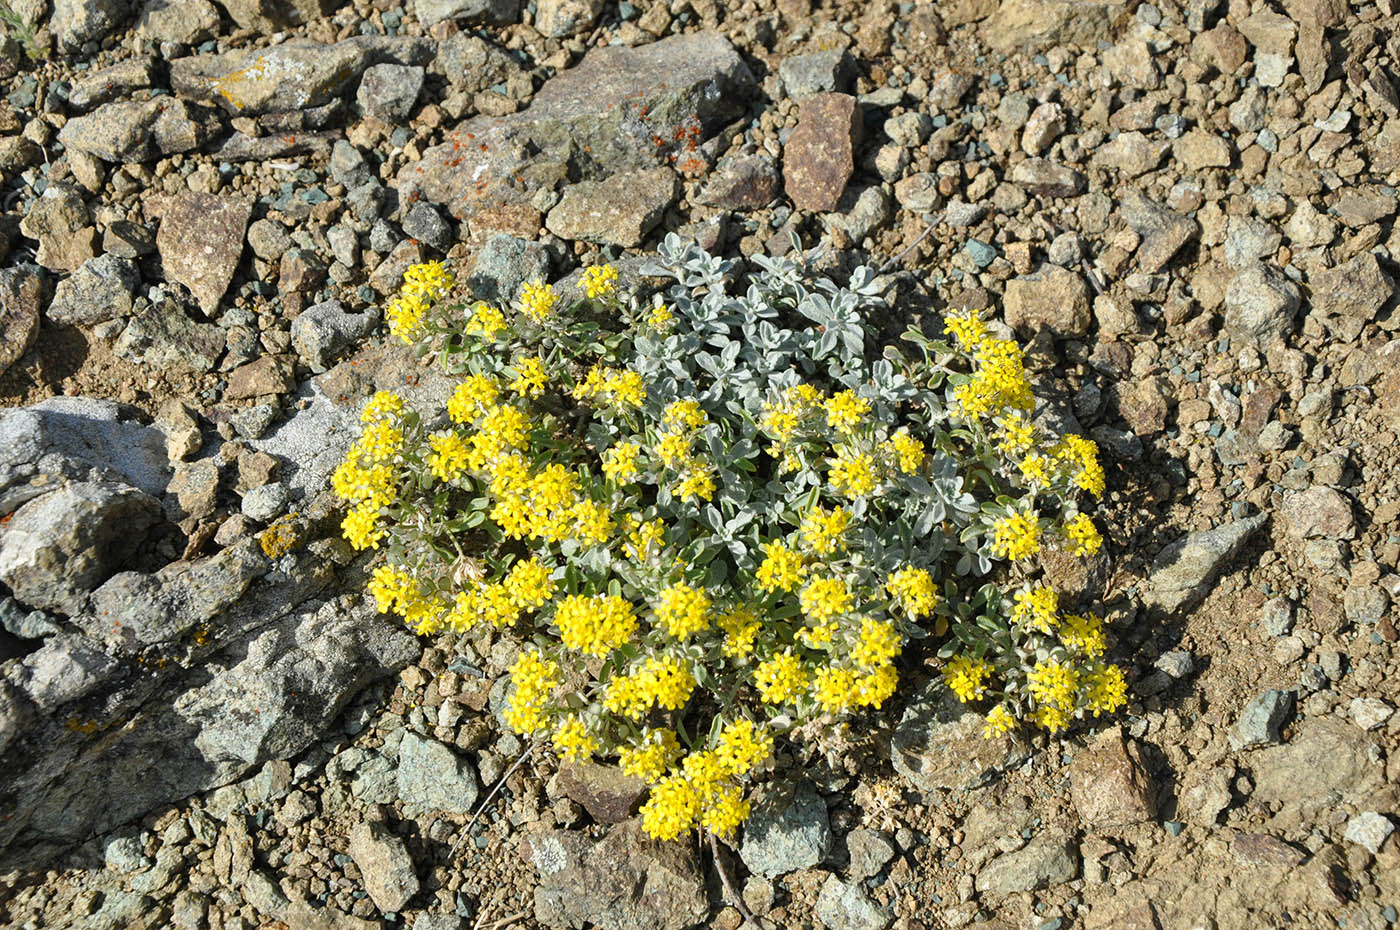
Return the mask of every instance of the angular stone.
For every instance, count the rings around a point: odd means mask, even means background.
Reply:
[[[631,248],[641,245],[647,233],[656,225],[679,194],[680,184],[675,172],[667,167],[645,171],[621,173],[599,182],[580,182],[565,189],[558,203],[548,214],[545,225],[552,233],[566,239],[579,239]]]
[[[749,819],[745,824],[740,855],[746,867],[752,872],[771,879],[801,869],[813,867],[823,862],[830,851],[832,839],[825,802],[809,782],[803,780],[792,790],[775,789],[766,794],[754,807]]]
[[[798,125],[789,137],[783,148],[783,176],[786,193],[798,209],[813,212],[828,212],[835,209],[854,169],[854,150],[860,139],[862,123],[858,106],[854,97],[844,94],[815,94],[800,103]]]
[[[172,42],[189,45],[193,45],[214,37],[218,33],[220,22],[218,10],[209,0],[147,0],[138,17],[136,26],[138,35],[159,42]]]
[[[982,716],[957,700],[938,678],[927,683],[912,697],[890,741],[893,768],[919,790],[929,792],[949,789],[964,790],[980,786],[1024,760],[1026,750],[1008,738],[984,739]]]
[[[119,669],[118,662],[101,650],[95,642],[83,636],[61,634],[50,638],[38,649],[24,658],[24,690],[41,710],[50,710],[86,696],[114,675]]]
[[[1316,719],[1303,718],[1298,725],[1298,731],[1287,744],[1260,749],[1249,761],[1255,784],[1252,800],[1267,803],[1318,800],[1325,799],[1334,793],[1362,795],[1383,776],[1383,764],[1368,759],[1366,741],[1357,738],[1355,726],[1347,721],[1328,717]]]
[[[1270,834],[1256,833],[1239,833],[1231,842],[1231,852],[1242,863],[1259,866],[1279,866],[1290,868],[1296,867],[1306,858],[1306,854],[1292,845]]]
[[[33,344],[39,330],[40,316],[41,283],[38,275],[22,268],[0,269],[0,373],[4,372],[24,355]]]
[[[696,198],[698,203],[735,210],[754,210],[764,208],[779,194],[780,180],[776,164],[769,156],[756,154],[723,159],[715,168]]]
[[[232,115],[249,115],[305,109],[323,105],[338,97],[369,63],[370,56],[365,46],[349,40],[328,45],[301,39],[293,39],[281,44],[263,48],[231,51],[219,54],[190,56],[173,60],[170,64],[171,88],[183,97],[218,105]]]
[[[1301,303],[1301,294],[1297,286],[1276,269],[1254,261],[1235,274],[1227,287],[1224,298],[1225,309],[1224,322],[1225,330],[1232,338],[1262,349],[1292,334],[1296,327],[1296,316]]]
[[[1200,33],[1192,40],[1191,57],[1198,63],[1227,75],[1232,75],[1242,66],[1249,53],[1249,46],[1243,36],[1223,20],[1210,30]]]
[[[282,356],[264,356],[255,361],[242,365],[230,372],[224,398],[230,400],[235,400],[287,393],[295,388],[294,368],[289,358]]]
[[[1037,839],[1021,849],[998,856],[978,873],[975,887],[982,892],[999,895],[1033,891],[1072,881],[1078,873],[1078,861],[1074,841],[1067,837],[1057,836]]]
[[[323,15],[327,10],[325,0],[220,0],[230,17],[240,27],[264,34],[270,34],[283,29],[303,25]]]
[[[1151,778],[1136,744],[1126,741],[1119,726],[1103,732],[1092,748],[1076,755],[1069,770],[1072,799],[1081,819],[1089,827],[1122,826],[1155,819],[1157,806]]]
[[[222,298],[231,282],[243,249],[244,237],[252,209],[251,201],[216,194],[186,193],[173,196],[165,207],[157,235],[157,246],[167,279],[179,282],[188,288],[206,314],[212,317],[217,315]]]
[[[1282,508],[1282,514],[1286,528],[1290,536],[1297,540],[1319,537],[1333,539],[1353,539],[1356,533],[1356,525],[1351,504],[1347,497],[1333,488],[1319,485],[1301,491],[1291,492],[1285,497]]]
[[[103,255],[85,262],[71,276],[56,285],[54,298],[45,314],[54,322],[69,325],[91,325],[111,319],[126,317],[131,313],[135,291],[140,284],[140,274],[134,261],[110,255]]]
[[[848,54],[841,48],[787,56],[779,63],[779,73],[786,96],[796,99],[818,93],[845,93],[848,89],[852,62]]]
[[[1252,217],[1232,216],[1228,220],[1225,247],[1226,263],[1233,268],[1240,268],[1258,260],[1272,258],[1281,243],[1282,235],[1273,224]]]
[[[412,0],[415,16],[425,28],[446,20],[459,20],[494,25],[503,25],[516,22],[520,19],[519,0]]]
[[[130,14],[129,4],[123,0],[54,0],[52,16],[48,26],[61,50],[70,53],[78,53],[87,42],[99,42],[123,24]]]
[[[1081,0],[1002,0],[995,13],[981,24],[980,30],[985,42],[997,51],[1008,52],[1021,47],[1031,51],[1040,51],[1056,45],[1071,44],[1094,49],[1098,41],[1109,39],[1111,22],[1121,8],[1120,4],[1112,2],[1085,2]]]
[[[1222,137],[1197,129],[1187,132],[1174,142],[1174,154],[1187,171],[1195,172],[1210,167],[1228,167],[1231,162],[1231,146]]]
[[[1155,204],[1139,192],[1131,191],[1124,196],[1121,207],[1124,221],[1143,238],[1136,254],[1139,268],[1143,273],[1154,274],[1162,269],[1184,245],[1199,235],[1200,227],[1195,220]]]
[[[212,323],[203,323],[193,320],[173,301],[167,299],[132,317],[112,348],[117,356],[160,370],[207,371],[213,369],[224,352],[226,339],[224,330]]]
[[[402,840],[390,833],[383,824],[360,822],[351,830],[348,851],[360,871],[365,890],[377,908],[385,912],[399,912],[417,894],[420,884],[413,863]]]
[[[155,79],[155,58],[148,56],[137,56],[95,71],[90,71],[74,82],[68,96],[69,105],[84,112],[93,107],[152,86]]]
[[[148,494],[128,486],[103,482],[74,482],[31,500],[15,511],[0,533],[0,576],[19,601],[32,607],[72,615],[81,610],[89,592],[118,570],[144,538],[146,531],[160,519],[160,506]]]
[[[1373,855],[1377,855],[1386,841],[1395,830],[1395,826],[1388,817],[1375,811],[1365,811],[1351,818],[1347,824],[1344,837],[1347,841],[1363,846]]]
[[[1023,128],[1020,143],[1022,150],[1034,157],[1042,155],[1064,131],[1066,124],[1063,107],[1059,103],[1047,102],[1039,105],[1032,111]]]
[[[528,109],[505,117],[478,116],[456,127],[442,144],[427,149],[419,162],[405,165],[394,182],[402,198],[412,201],[414,193],[427,201],[447,205],[454,218],[467,219],[505,204],[528,204],[538,189],[577,179],[592,179],[686,160],[689,147],[697,146],[744,109],[754,86],[754,78],[727,40],[710,32],[675,36],[634,48],[620,45],[591,49],[580,64],[555,76],[539,90]]]
[[[210,120],[193,112],[183,101],[165,95],[144,101],[118,101],[102,105],[92,113],[70,119],[59,132],[59,139],[66,147],[89,154],[109,163],[142,162],[199,148],[211,135],[214,125]]]
[[[212,457],[177,468],[169,486],[165,509],[167,517],[174,522],[196,521],[210,515],[215,507],[218,493],[219,473],[217,462]]]
[[[1113,139],[1105,143],[1096,150],[1092,158],[1092,163],[1098,166],[1115,169],[1128,179],[1155,169],[1172,144],[1165,140],[1154,140],[1140,132],[1121,132]]]
[[[41,196],[35,198],[19,227],[21,234],[40,241],[35,261],[42,267],[57,271],[70,272],[95,255],[96,235],[88,210],[80,194],[71,185],[52,183],[46,188]]]
[[[1078,273],[1058,266],[1048,265],[1040,271],[1007,281],[1003,302],[1006,322],[1020,334],[1029,336],[1046,330],[1060,338],[1080,338],[1087,335],[1092,316],[1087,283]]]
[[[578,35],[592,29],[605,7],[605,0],[538,0],[535,21],[535,29],[547,38],[562,38]]]
[[[1268,516],[1257,515],[1210,529],[1187,534],[1163,548],[1154,559],[1144,603],[1172,612],[1194,602],[1207,593],[1209,584],[1229,563],[1254,533],[1264,525]]]
[[[1395,281],[1383,271],[1375,255],[1370,252],[1362,252],[1343,264],[1311,276],[1309,283],[1313,310],[1324,317],[1343,316],[1353,318],[1364,323],[1375,319],[1394,294]]]
[[[647,792],[647,785],[642,779],[625,774],[619,767],[588,762],[576,762],[563,765],[558,772],[559,785],[567,797],[579,804],[599,823],[620,823],[634,816]]]
[[[1293,691],[1268,690],[1261,694],[1244,707],[1230,735],[1230,741],[1233,748],[1238,749],[1250,748],[1279,742],[1281,728],[1293,711],[1297,694]]]
[[[692,845],[647,839],[637,819],[613,827],[603,839],[595,843],[577,833],[560,830],[528,832],[520,839],[521,857],[537,871],[540,881],[535,893],[534,918],[545,926],[595,926],[629,930],[682,930],[703,920],[709,911],[708,899]]]
[[[332,366],[339,355],[352,347],[371,332],[377,323],[373,313],[350,314],[339,300],[330,300],[310,307],[301,313],[290,325],[291,344],[303,362],[315,373],[324,372]]]
[[[1121,42],[1104,51],[1102,57],[1103,66],[1113,78],[1125,86],[1145,90],[1153,90],[1161,84],[1161,76],[1153,52],[1143,39],[1130,39]]]
[[[425,72],[424,68],[389,64],[379,64],[366,69],[361,80],[357,93],[357,101],[363,114],[396,126],[408,119],[423,87]]]
[[[1010,172],[1010,181],[1033,195],[1050,198],[1064,198],[1075,197],[1084,190],[1085,178],[1070,167],[1041,158],[1029,158],[1016,164]]]
[[[834,930],[885,930],[893,920],[893,916],[884,909],[876,905],[857,882],[848,883],[833,874],[828,876],[821,888],[813,911],[824,927]]]
[[[397,785],[398,797],[407,804],[426,809],[469,814],[474,808],[478,794],[477,776],[471,765],[443,743],[406,731],[398,749]]]

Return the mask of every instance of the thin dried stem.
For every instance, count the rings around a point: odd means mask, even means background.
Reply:
[[[712,831],[706,831],[708,836],[713,860],[726,895],[731,898],[735,906],[744,918],[745,923],[756,927],[760,926],[745,905],[740,894],[735,889],[723,861],[716,836]]]
[[[471,819],[455,840],[449,852],[449,862],[455,857],[458,848],[463,839],[470,835],[472,829],[496,795],[501,791],[509,777],[533,754],[534,745],[528,746],[517,760],[500,778],[478,808]]]

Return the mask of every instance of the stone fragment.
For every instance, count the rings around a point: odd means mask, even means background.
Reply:
[[[522,284],[543,280],[548,276],[550,266],[548,252],[542,244],[513,236],[502,234],[491,237],[479,253],[467,281],[472,293],[478,298],[497,305],[508,305],[517,300]]]
[[[1043,158],[1028,158],[1012,167],[1010,174],[1011,182],[1023,188],[1032,195],[1050,198],[1065,198],[1077,196],[1083,191],[1085,182],[1084,177],[1068,166],[1052,162]]]
[[[122,100],[104,104],[91,113],[68,120],[59,133],[59,140],[68,148],[89,154],[109,163],[144,162],[166,155],[183,153],[200,147],[211,135],[211,123],[206,119],[197,117],[183,101],[165,95],[142,101]]]
[[[423,87],[425,72],[424,68],[391,64],[378,64],[366,69],[360,81],[356,99],[362,113],[391,125],[399,125],[408,119]]]
[[[19,227],[21,234],[40,241],[35,260],[43,267],[54,271],[71,272],[96,254],[96,230],[92,225],[88,210],[81,196],[71,185],[51,182],[39,197],[35,198]]]
[[[982,732],[984,721],[982,716],[957,700],[939,679],[925,684],[910,700],[891,739],[891,756],[894,769],[918,789],[927,792],[949,789],[964,790],[975,788],[996,777],[997,773],[1019,764],[1026,757],[1024,748],[1007,739],[985,739]]]
[[[1143,273],[1154,274],[1163,268],[1185,244],[1199,236],[1200,226],[1194,219],[1181,215],[1156,204],[1137,191],[1130,191],[1124,196],[1121,207],[1124,220],[1142,239],[1136,254],[1139,268]]]
[[[1081,819],[1089,827],[1120,826],[1156,819],[1156,797],[1151,778],[1137,746],[1125,740],[1120,727],[1104,730],[1092,748],[1075,756],[1069,771],[1072,799]]]
[[[24,658],[23,663],[25,679],[22,686],[33,702],[42,710],[51,710],[86,696],[114,675],[119,670],[119,663],[100,649],[99,645],[86,637],[63,633],[49,639],[38,649]]]
[[[148,56],[136,56],[107,67],[87,72],[73,83],[68,96],[68,104],[82,112],[99,105],[128,95],[151,86],[155,79],[155,58]]]
[[[405,215],[402,226],[405,234],[442,252],[447,252],[455,242],[451,226],[432,205],[425,203],[418,203]]]
[[[87,42],[99,42],[122,25],[130,14],[130,5],[124,0],[54,0],[52,12],[48,27],[61,50],[68,53],[78,53]]]
[[[884,226],[889,220],[892,210],[890,199],[881,186],[872,185],[861,192],[854,205],[840,220],[840,225],[853,242],[861,242]]]
[[[1107,41],[1110,35],[1110,22],[1120,8],[1114,3],[1082,2],[1078,0],[1002,0],[995,13],[981,23],[980,30],[985,42],[997,51],[1006,52],[1021,48],[1031,51],[1041,51],[1057,45],[1074,45],[1093,49],[1100,40]]]
[[[1189,771],[1183,785],[1179,810],[1193,823],[1206,827],[1214,827],[1221,813],[1229,807],[1233,799],[1231,787],[1235,772],[1234,763],[1227,762],[1217,765],[1199,766]]]
[[[313,372],[320,373],[329,369],[340,355],[354,346],[371,332],[376,324],[375,314],[367,313],[350,314],[339,300],[330,300],[309,307],[292,322],[290,330],[292,346],[302,360]]]
[[[272,482],[252,489],[246,492],[241,501],[240,509],[244,516],[262,523],[269,523],[287,507],[290,499],[287,487],[279,482]]]
[[[1172,612],[1194,602],[1207,593],[1209,583],[1223,570],[1257,530],[1267,521],[1266,515],[1257,515],[1206,530],[1190,533],[1169,544],[1154,558],[1144,603]]]
[[[194,45],[211,38],[217,34],[220,22],[218,10],[209,0],[147,0],[138,17],[136,25],[138,35],[155,41]]]
[[[461,813],[473,811],[478,794],[477,777],[470,764],[441,742],[406,731],[399,747],[397,774],[397,796],[407,804],[424,809]]]
[[[425,28],[446,20],[460,20],[491,25],[502,25],[518,22],[520,17],[520,0],[412,0],[415,16]]]
[[[85,262],[69,277],[59,283],[46,314],[54,322],[67,325],[91,325],[115,318],[122,318],[131,314],[135,292],[140,283],[140,276],[136,264],[130,260],[110,255],[103,255]]]
[[[1073,841],[1068,837],[1055,836],[1036,839],[1023,848],[998,856],[979,872],[976,878],[977,891],[998,895],[1033,891],[1065,883],[1074,879],[1078,872],[1078,859]]]
[[[817,52],[787,56],[779,63],[779,73],[786,96],[797,99],[820,93],[845,93],[849,88],[852,66],[852,62],[847,52],[841,49],[830,49]]]
[[[236,400],[288,393],[294,389],[296,384],[293,366],[287,357],[268,355],[238,367],[229,373],[227,386],[223,397],[228,400]]]
[[[772,790],[756,803],[744,829],[740,855],[745,865],[751,872],[770,879],[801,869],[814,867],[824,861],[831,848],[832,838],[825,802],[810,783],[803,780],[792,791]]]
[[[1343,836],[1347,841],[1363,846],[1373,855],[1379,854],[1381,847],[1395,830],[1395,826],[1387,816],[1375,811],[1365,811],[1349,819]]]
[[[1047,102],[1039,105],[1031,113],[1022,130],[1020,145],[1023,151],[1034,157],[1042,155],[1064,131],[1066,124],[1063,108],[1059,103]]]
[[[1228,219],[1225,247],[1226,264],[1233,268],[1240,268],[1262,259],[1269,259],[1273,257],[1282,241],[1282,235],[1271,223],[1252,217],[1232,216]]]
[[[914,148],[924,143],[932,132],[933,125],[930,117],[924,113],[912,111],[887,119],[884,124],[884,131],[893,143],[903,148]]]
[[[173,301],[167,299],[154,304],[131,318],[113,346],[113,351],[117,356],[155,369],[207,371],[213,369],[223,354],[226,340],[224,331],[215,324],[195,322]]]
[[[1195,172],[1211,167],[1228,167],[1231,162],[1231,145],[1221,137],[1197,128],[1186,133],[1173,143],[1174,155],[1187,171]]]
[[[698,203],[734,210],[754,210],[764,208],[778,195],[780,182],[776,163],[768,155],[756,154],[726,158],[717,165],[696,198]]]
[[[798,125],[785,143],[783,153],[783,174],[785,191],[798,209],[813,212],[828,212],[835,209],[854,169],[854,150],[859,141],[861,129],[858,106],[854,97],[845,94],[825,93],[811,96],[800,104]]]
[[[876,830],[862,827],[851,831],[845,839],[849,857],[848,873],[851,879],[858,882],[877,875],[881,870],[896,854],[896,849],[886,834]]]
[[[378,909],[384,912],[398,912],[417,894],[420,885],[413,863],[402,840],[390,833],[383,824],[362,822],[356,824],[350,833],[348,851],[361,873],[365,890]]]
[[[1240,21],[1238,25],[1239,32],[1262,53],[1283,56],[1291,55],[1296,28],[1293,22],[1286,16],[1268,9],[1261,9]]]
[[[1328,717],[1315,719],[1304,718],[1298,722],[1297,732],[1286,744],[1261,749],[1250,758],[1250,767],[1256,783],[1251,799],[1267,803],[1318,800],[1336,794],[1363,793],[1381,777],[1384,768],[1368,758],[1365,740],[1357,739],[1355,725],[1347,721]]]
[[[1100,146],[1095,152],[1091,160],[1094,165],[1118,170],[1124,177],[1131,178],[1155,169],[1172,145],[1167,140],[1153,139],[1142,133],[1134,131],[1120,133],[1113,139]]]
[[[1271,834],[1257,833],[1238,833],[1231,842],[1231,852],[1241,862],[1249,865],[1278,866],[1293,868],[1300,864],[1306,857],[1304,853],[1292,845]]]
[[[1394,714],[1394,708],[1383,699],[1367,696],[1361,696],[1353,699],[1348,706],[1348,712],[1355,724],[1363,730],[1368,731],[1377,729],[1386,723]]]
[[[1032,335],[1046,330],[1059,338],[1080,338],[1087,335],[1092,318],[1088,286],[1078,273],[1058,266],[1048,265],[1039,271],[1007,281],[1004,299],[1006,323],[1022,335]]]
[[[1281,726],[1292,712],[1296,699],[1296,691],[1269,690],[1259,695],[1244,708],[1231,734],[1231,745],[1237,749],[1248,748],[1279,742]]]
[[[1319,537],[1333,539],[1351,539],[1355,537],[1356,527],[1351,503],[1345,495],[1335,489],[1321,485],[1316,485],[1305,490],[1291,492],[1284,499],[1282,510],[1285,526],[1290,536],[1297,540]]]
[[[710,910],[704,882],[697,865],[692,845],[647,839],[637,819],[610,828],[605,838],[595,843],[579,833],[561,830],[530,832],[521,837],[521,857],[538,872],[539,882],[534,901],[534,918],[545,926],[593,926],[633,930],[683,930],[703,920]]]
[[[606,5],[604,0],[538,0],[535,27],[542,35],[552,38],[563,38],[580,34],[593,28]]]
[[[588,762],[572,762],[561,767],[558,774],[559,784],[566,796],[583,807],[596,822],[603,823],[622,823],[635,815],[647,793],[647,785],[642,779],[625,774],[619,767]]]
[[[1276,269],[1254,261],[1241,269],[1231,279],[1224,296],[1224,327],[1232,338],[1262,349],[1292,334],[1296,327],[1296,316],[1301,303],[1301,294],[1297,286]]]
[[[884,909],[874,903],[857,882],[846,883],[834,874],[827,877],[817,897],[814,912],[824,927],[834,930],[885,930],[893,920],[893,916]]]
[[[657,224],[678,195],[680,186],[676,173],[667,167],[651,170],[618,174],[600,182],[580,182],[565,189],[558,203],[547,216],[545,225],[552,233],[566,239],[579,239],[631,248],[641,246],[647,233]]]
[[[1345,333],[1337,333],[1346,339],[1354,339],[1366,323],[1375,319],[1394,294],[1394,280],[1383,271],[1375,255],[1368,251],[1362,252],[1343,264],[1312,275],[1309,282],[1312,307],[1330,326],[1345,327]],[[1329,320],[1335,317],[1349,318],[1346,320]]]
[[[1341,190],[1332,205],[1332,210],[1341,221],[1351,228],[1360,228],[1386,219],[1396,212],[1397,206],[1395,194],[1389,189],[1370,185],[1360,185]]]
[[[185,285],[195,297],[203,311],[211,317],[216,316],[223,296],[231,282],[243,249],[244,236],[252,210],[251,201],[216,194],[186,193],[174,196],[166,205],[157,234],[156,243],[167,279]]]
[[[161,511],[154,498],[133,487],[105,482],[73,482],[33,499],[16,510],[0,532],[0,576],[18,600],[32,607],[72,615],[81,610],[88,594],[117,570],[143,541],[147,531],[160,519]]]
[[[250,115],[305,109],[323,105],[338,97],[370,62],[367,47],[349,40],[327,45],[303,39],[293,39],[278,45],[179,58],[170,63],[171,89],[183,97],[220,106],[232,115]]]
[[[1161,74],[1157,66],[1156,57],[1143,39],[1129,39],[1118,43],[1103,52],[1102,65],[1116,81],[1125,86],[1145,90],[1153,90],[1161,84]]]
[[[0,269],[0,374],[4,373],[30,349],[38,333],[40,321],[41,282],[37,274],[22,268]]]
[[[1232,75],[1243,65],[1249,53],[1248,43],[1240,33],[1226,22],[1222,21],[1210,30],[1200,33],[1192,40],[1191,57],[1198,63],[1226,75]]]

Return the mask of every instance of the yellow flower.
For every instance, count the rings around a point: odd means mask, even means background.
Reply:
[[[850,610],[853,604],[853,597],[844,579],[830,577],[813,579],[800,593],[800,603],[804,614],[820,623]]]
[[[447,411],[452,420],[460,424],[470,424],[479,416],[487,411],[494,405],[500,394],[499,387],[489,375],[477,374],[468,377],[457,387],[447,403]]]
[[[1024,481],[1031,485],[1049,485],[1048,469],[1050,462],[1048,457],[1038,454],[1033,454],[1027,456],[1020,461],[1018,467]]]
[[[850,523],[851,514],[842,507],[838,506],[829,511],[821,507],[817,507],[804,519],[801,529],[802,538],[815,554],[823,556],[830,555],[844,544],[844,535]]]
[[[486,339],[493,339],[497,333],[503,332],[508,328],[504,314],[498,309],[482,301],[477,301],[472,308],[472,313],[467,325],[467,331],[481,336]]]
[[[655,449],[656,456],[666,465],[675,468],[688,459],[692,441],[690,436],[684,434],[667,432],[661,434]]]
[[[520,609],[539,608],[553,597],[555,586],[550,577],[550,569],[539,561],[536,556],[517,562],[511,569],[505,579],[503,585],[511,604]]]
[[[618,274],[616,268],[609,264],[599,266],[591,266],[586,269],[581,280],[586,294],[589,299],[594,299],[615,293],[617,284]]]
[[[962,655],[958,655],[947,663],[942,672],[945,683],[960,701],[965,703],[980,699],[986,691],[987,681],[992,671],[992,665],[986,660]]]
[[[403,432],[390,420],[376,420],[365,427],[360,438],[351,451],[374,464],[388,461],[398,454],[403,444]]]
[[[652,787],[648,801],[640,809],[643,830],[651,837],[662,840],[672,840],[694,827],[700,812],[700,800],[686,778],[679,773],[668,776]]]
[[[861,624],[861,630],[855,646],[851,652],[851,658],[858,665],[865,668],[873,668],[890,663],[900,651],[899,635],[892,621],[877,621],[869,617],[863,617]]]
[[[429,441],[432,451],[427,460],[431,473],[441,481],[450,482],[461,476],[467,467],[469,451],[468,446],[456,432],[439,432],[431,435]]]
[[[378,525],[379,509],[371,500],[354,506],[343,519],[342,528],[345,539],[357,550],[378,548],[378,544],[388,533]]]
[[[388,613],[395,610],[404,602],[415,595],[417,586],[412,577],[402,568],[391,565],[382,565],[373,570],[367,590],[375,600],[377,610],[381,613]]]
[[[643,730],[638,742],[634,745],[621,747],[618,751],[620,765],[626,774],[641,778],[650,785],[658,782],[681,755],[682,751],[674,731],[667,729],[656,729],[648,728]]]
[[[527,735],[540,731],[547,725],[545,710],[554,691],[560,683],[559,667],[557,663],[543,657],[538,651],[524,651],[519,656],[510,671],[513,688],[505,715],[505,721],[515,732]]]
[[[1030,719],[1039,726],[1051,733],[1055,733],[1063,730],[1067,727],[1070,717],[1070,711],[1066,708],[1050,704],[1045,704],[1039,706],[1031,712]]]
[[[560,632],[565,647],[601,657],[631,639],[638,622],[630,604],[622,598],[611,595],[569,595],[559,602],[555,610],[554,621]]]
[[[1094,441],[1075,434],[1070,434],[1063,437],[1051,452],[1055,457],[1076,470],[1073,482],[1076,486],[1092,494],[1096,497],[1101,497],[1106,485],[1105,473],[1098,459],[1098,447]]]
[[[610,509],[605,503],[583,500],[577,502],[568,512],[568,517],[571,522],[571,538],[585,545],[600,545],[608,541],[614,527]]]
[[[974,351],[986,336],[986,327],[974,309],[961,314],[950,314],[945,317],[945,323],[944,332],[954,336],[959,347],[966,352]]]
[[[406,344],[411,344],[421,331],[423,318],[430,308],[429,302],[421,296],[400,293],[384,308],[390,334]]]
[[[897,459],[897,466],[900,471],[906,473],[914,473],[921,467],[926,455],[926,448],[922,442],[912,437],[906,432],[898,432],[889,439],[889,445]]]
[[[570,762],[589,759],[598,749],[598,742],[590,733],[588,727],[580,717],[571,714],[565,717],[562,723],[555,729],[552,740],[555,749],[564,761]]]
[[[818,669],[813,687],[813,696],[820,707],[829,712],[839,713],[849,709],[855,703],[857,696],[857,682],[855,673],[850,669],[825,666]]]
[[[789,550],[782,540],[774,540],[764,545],[765,558],[755,575],[760,588],[768,592],[777,590],[790,591],[803,581],[806,572],[801,555]]]
[[[637,460],[641,445],[634,442],[623,442],[613,446],[604,453],[602,460],[603,471],[608,479],[619,484],[625,484],[634,481],[639,475]]]
[[[392,392],[380,390],[376,392],[366,404],[361,413],[361,421],[366,424],[386,419],[395,419],[401,414],[404,406],[404,401],[402,397]]]
[[[1023,624],[1045,633],[1051,632],[1057,624],[1058,604],[1058,595],[1052,587],[1041,585],[1026,591],[1017,592],[1014,596],[1015,605],[1012,610],[1012,623]]]
[[[742,797],[742,790],[733,784],[717,789],[704,803],[700,821],[702,826],[721,838],[730,838],[741,824],[747,819],[750,813],[750,803]]]
[[[715,754],[721,768],[729,777],[743,775],[771,756],[774,743],[772,734],[749,719],[740,717],[725,725],[721,730]]]
[[[522,313],[536,323],[542,323],[550,315],[558,300],[558,296],[551,285],[537,280],[522,285],[520,295],[520,309]]]
[[[1104,655],[1106,644],[1102,624],[1097,616],[1066,615],[1058,632],[1060,640],[1067,648],[1079,651],[1092,658]]]
[[[848,497],[854,498],[871,493],[878,483],[878,477],[872,456],[865,453],[856,453],[842,448],[832,462],[829,474],[829,479],[833,488]]]
[[[960,415],[971,418],[1000,413],[1005,409],[1028,410],[1033,406],[1033,397],[1024,369],[1023,352],[1013,341],[985,337],[977,346],[974,353],[974,371],[970,380],[954,388],[954,396]]]
[[[986,714],[983,730],[983,739],[991,739],[1009,733],[1014,730],[1016,723],[1015,718],[1006,709],[1004,705],[998,705]]]
[[[548,380],[547,374],[542,361],[538,356],[527,356],[518,360],[514,365],[517,375],[509,384],[510,389],[522,396],[537,396],[543,392]]]
[[[723,614],[718,618],[717,625],[726,635],[722,648],[723,655],[730,658],[738,658],[752,653],[756,638],[761,629],[761,624],[752,610],[741,607]]]
[[[698,430],[708,423],[708,416],[695,399],[683,399],[669,403],[663,411],[663,422],[666,427],[690,430]]]
[[[695,633],[708,628],[710,624],[709,612],[712,602],[705,592],[683,583],[679,583],[663,589],[655,609],[655,621],[672,637],[683,640]]]
[[[708,501],[712,499],[716,486],[711,467],[700,459],[689,461],[679,480],[673,489],[673,493],[684,502],[690,502],[698,499]]]
[[[930,615],[938,604],[938,594],[930,574],[927,570],[906,566],[892,574],[886,584],[886,589],[910,617],[916,619]]]
[[[828,425],[842,432],[851,432],[870,411],[870,404],[850,390],[844,390],[832,396],[824,404]]]
[[[1007,516],[996,520],[993,525],[994,537],[992,543],[992,553],[998,557],[1018,560],[1035,555],[1039,550],[1039,540],[1040,530],[1036,513],[1032,511],[1028,513],[1014,512]]]
[[[1085,557],[1098,553],[1102,547],[1102,538],[1092,520],[1085,514],[1081,513],[1064,525],[1065,536],[1073,543],[1072,551],[1075,556]]]
[[[799,658],[789,651],[778,654],[759,664],[754,673],[754,679],[762,700],[766,703],[779,704],[789,700],[806,689],[808,685],[808,676]]]
[[[1031,695],[1041,705],[1048,705],[1071,711],[1073,707],[1078,687],[1078,674],[1073,667],[1053,659],[1046,659],[1037,663],[1028,676],[1028,689]]]
[[[608,711],[637,721],[653,705],[669,710],[677,710],[685,705],[696,685],[696,681],[688,666],[674,657],[648,657],[637,670],[628,674],[615,673],[605,686],[602,704]]]
[[[1126,703],[1126,682],[1121,668],[1115,665],[1097,663],[1086,666],[1084,680],[1088,707],[1096,717],[1105,712],[1113,712]]]
[[[898,682],[898,673],[893,664],[886,664],[875,668],[866,674],[857,676],[853,683],[851,696],[855,704],[867,707],[878,708],[893,695]]]
[[[646,320],[646,325],[651,328],[660,331],[666,329],[674,319],[674,315],[670,309],[665,304],[658,304],[651,311]]]
[[[1035,430],[1033,425],[1020,411],[1010,411],[1001,420],[996,434],[1000,451],[1008,456],[1020,454],[1033,446],[1035,441]]]

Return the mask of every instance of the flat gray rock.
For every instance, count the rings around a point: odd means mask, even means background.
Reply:
[[[1256,515],[1208,530],[1191,533],[1167,545],[1155,558],[1143,602],[1169,611],[1174,611],[1205,596],[1209,589],[1209,585],[1252,536],[1267,520],[1267,515]]]

